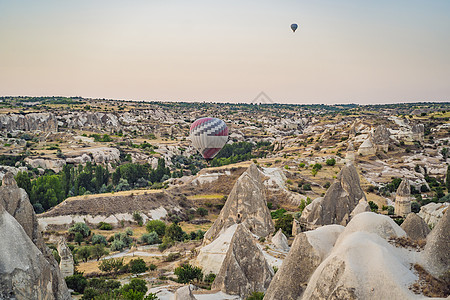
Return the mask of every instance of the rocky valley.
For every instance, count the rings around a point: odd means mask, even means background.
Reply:
[[[0,97],[0,241],[0,299],[264,299],[436,299],[450,297],[450,239],[449,235],[450,175],[450,103],[410,103],[386,105],[308,105],[153,102],[54,97]],[[206,116],[223,119],[229,130],[229,141],[209,163],[201,157],[189,138],[190,125],[197,119]]]

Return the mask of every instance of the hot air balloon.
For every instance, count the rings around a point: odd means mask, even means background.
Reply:
[[[292,24],[290,25],[292,26],[290,26],[293,32],[295,32],[298,27],[298,25],[294,23]]]
[[[193,145],[207,161],[212,160],[222,148],[226,143],[228,139],[228,128],[224,121],[220,119],[216,118],[208,117],[198,119],[191,125],[190,130],[190,138]]]

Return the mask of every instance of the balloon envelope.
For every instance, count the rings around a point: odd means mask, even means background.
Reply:
[[[291,28],[293,31],[294,33],[298,27],[298,25],[294,23],[295,24],[291,24]]]
[[[205,118],[201,118],[197,120],[191,125],[190,130],[190,136],[193,146],[201,153],[204,158],[208,160],[214,158],[226,143],[228,139],[228,128],[223,120],[216,118],[207,117]]]

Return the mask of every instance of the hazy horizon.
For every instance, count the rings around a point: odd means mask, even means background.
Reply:
[[[207,1],[127,1],[87,1],[65,2],[53,0],[33,1],[0,1],[0,96],[75,96],[124,100],[249,103],[261,92],[265,92],[275,103],[310,104],[380,104],[414,102],[450,102],[450,17],[450,1],[379,1],[375,2],[318,0],[314,1],[261,1],[214,3]],[[290,29],[291,22],[300,26],[294,34]]]

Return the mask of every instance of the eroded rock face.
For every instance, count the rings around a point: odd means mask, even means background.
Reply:
[[[275,247],[281,250],[285,251],[289,251],[289,248],[288,241],[286,237],[283,233],[281,229],[281,227],[277,232],[272,238],[272,240],[271,240]]]
[[[353,211],[351,212],[350,217],[352,218],[356,215],[363,212],[370,212],[371,210],[369,205],[368,202],[363,199],[360,200],[360,201]]]
[[[411,214],[408,214],[405,220],[401,225],[401,227],[406,233],[408,237],[414,240],[419,240],[426,239],[426,238],[430,231],[430,229],[423,219],[414,213],[409,213]]]
[[[424,125],[422,124],[414,124],[411,129],[412,133],[411,137],[413,141],[418,141],[423,142],[424,136]]]
[[[369,137],[361,144],[358,150],[358,154],[365,156],[375,155],[377,150],[377,148],[373,141],[371,137]]]
[[[390,140],[390,132],[384,125],[380,125],[375,129],[373,139],[374,142],[380,150],[387,152]]]
[[[0,188],[0,208],[1,212],[0,221],[0,281],[0,299],[15,297],[19,299],[70,299],[70,295],[57,263],[49,249],[45,244],[38,228],[37,220],[27,194],[24,190],[18,187],[11,173],[7,173]]]
[[[408,215],[411,211],[410,185],[409,181],[407,178],[403,178],[397,190],[396,195],[395,202],[395,206],[394,210],[396,215],[404,217]]]
[[[439,277],[450,271],[449,267],[450,265],[450,214],[448,210],[444,214],[442,218],[428,236],[426,245],[424,251],[424,256],[427,263],[427,269],[434,277]]]
[[[310,277],[334,245],[340,233],[344,230],[344,226],[334,225],[328,225],[315,230],[297,234],[289,252],[282,265],[275,275],[268,289],[264,299],[272,300],[285,299],[287,300],[300,299],[305,289]]]
[[[176,291],[174,295],[173,300],[194,300],[198,299],[193,295],[191,288],[191,285],[187,285],[176,290]]]
[[[418,214],[427,224],[433,228],[439,221],[443,216],[444,212],[447,211],[450,205],[449,203],[433,203],[433,202],[423,206],[422,206]]]
[[[355,150],[353,145],[354,144],[350,142],[346,151],[346,155],[345,159],[346,163],[354,163],[356,158],[355,157]]]
[[[36,131],[38,130],[46,132],[57,132],[58,126],[57,119],[53,113],[30,113],[25,115],[17,114],[0,115],[0,130],[5,130],[9,132],[18,130],[23,131]]]
[[[68,247],[66,243],[65,237],[61,237],[61,238],[58,243],[58,247],[57,249],[61,259],[60,262],[59,266],[60,268],[61,274],[64,278],[68,276],[70,276],[74,274],[74,263],[73,256],[71,251]]]
[[[262,252],[258,247],[250,231],[243,224],[239,224],[234,235],[221,268],[212,286],[212,289],[220,289],[222,292],[233,295],[237,295],[245,299],[251,293],[255,291],[264,292],[268,287],[273,276],[273,270],[268,264]]]
[[[274,231],[274,227],[270,213],[266,202],[264,186],[262,182],[264,177],[255,164],[252,164],[238,179],[233,188],[225,204],[220,213],[219,217],[205,235],[204,241],[207,245],[216,238],[229,227],[235,224],[243,224],[250,232],[264,238]]]
[[[366,200],[366,197],[360,185],[359,176],[355,168],[351,163],[343,167],[337,178],[337,181],[333,183],[327,191],[323,199],[320,200],[316,199],[309,205],[305,209],[302,214],[300,221],[310,228],[314,228],[321,225],[338,224],[345,225],[349,222],[351,213],[355,208],[361,199]]]

